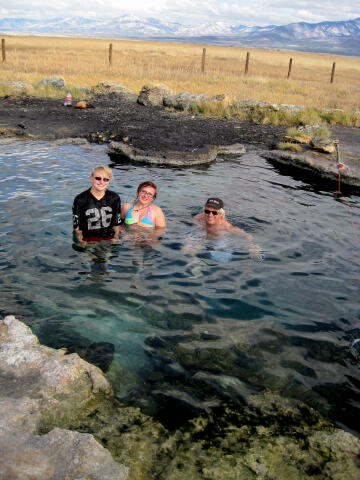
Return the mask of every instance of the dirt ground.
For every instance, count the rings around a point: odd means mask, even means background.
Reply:
[[[98,97],[92,101],[94,108],[80,109],[64,106],[62,100],[26,97],[7,96],[0,98],[0,136],[12,136],[27,137],[43,140],[49,139],[83,137],[94,143],[106,143],[112,140],[119,141],[124,140],[129,144],[138,149],[151,153],[172,151],[187,152],[207,146],[225,146],[237,143],[244,144],[246,149],[252,148],[258,150],[274,150],[284,134],[287,127],[272,126],[224,119],[206,118],[186,113],[173,112],[161,107],[146,107],[137,103],[104,96]],[[342,161],[350,165],[360,181],[360,128],[336,126],[332,128],[332,138],[338,138]]]
[[[124,138],[135,147],[152,152],[164,150],[190,151],[194,148],[200,148],[206,145],[228,145],[239,143],[255,145],[262,149],[273,148],[284,133],[285,128],[271,125],[259,125],[247,122],[240,123],[224,119],[210,119],[183,113],[172,112],[160,107],[146,107],[136,103],[102,98],[92,102],[95,108],[79,109],[64,106],[61,100],[8,96],[0,99],[0,135],[7,133],[3,130],[8,128],[15,129],[18,136],[29,134],[38,139],[50,139],[82,136],[93,142],[103,143],[113,140],[120,141]]]

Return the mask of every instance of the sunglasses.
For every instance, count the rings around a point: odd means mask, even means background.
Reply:
[[[209,215],[211,214],[215,216],[216,216],[220,213],[218,211],[214,211],[206,209],[204,209],[205,214]]]
[[[108,178],[104,178],[97,176],[94,177],[96,181],[100,181],[103,180],[104,182],[108,182],[111,180]]]
[[[154,195],[144,190],[140,190],[140,192],[139,193],[147,197],[152,198],[154,197]]]

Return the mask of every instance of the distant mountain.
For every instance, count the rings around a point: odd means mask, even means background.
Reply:
[[[4,34],[21,34],[54,35],[114,38],[153,39],[170,41],[195,42],[222,45],[248,46],[334,53],[345,55],[360,56],[360,18],[346,21],[324,22],[314,24],[305,22],[293,23],[281,26],[272,25],[264,27],[250,27],[243,25],[235,25],[219,22],[211,24],[185,25],[174,22],[162,22],[154,18],[141,18],[133,16],[124,16],[111,19],[89,19],[81,17],[57,18],[42,21],[24,18],[0,18],[0,32]]]

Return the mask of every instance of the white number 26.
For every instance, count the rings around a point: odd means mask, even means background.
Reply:
[[[110,226],[111,221],[112,217],[112,208],[108,206],[104,206],[100,210],[96,208],[88,209],[85,213],[88,220],[88,230],[96,230],[101,228]]]

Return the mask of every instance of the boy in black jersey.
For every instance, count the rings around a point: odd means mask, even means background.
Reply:
[[[121,226],[121,203],[119,195],[114,192],[107,189],[112,177],[112,172],[107,166],[100,165],[95,167],[91,173],[90,178],[92,185],[89,189],[81,193],[75,197],[73,205],[73,223],[75,233],[80,244],[87,245],[83,242],[91,242],[103,240],[110,240],[113,244],[118,242]]]

